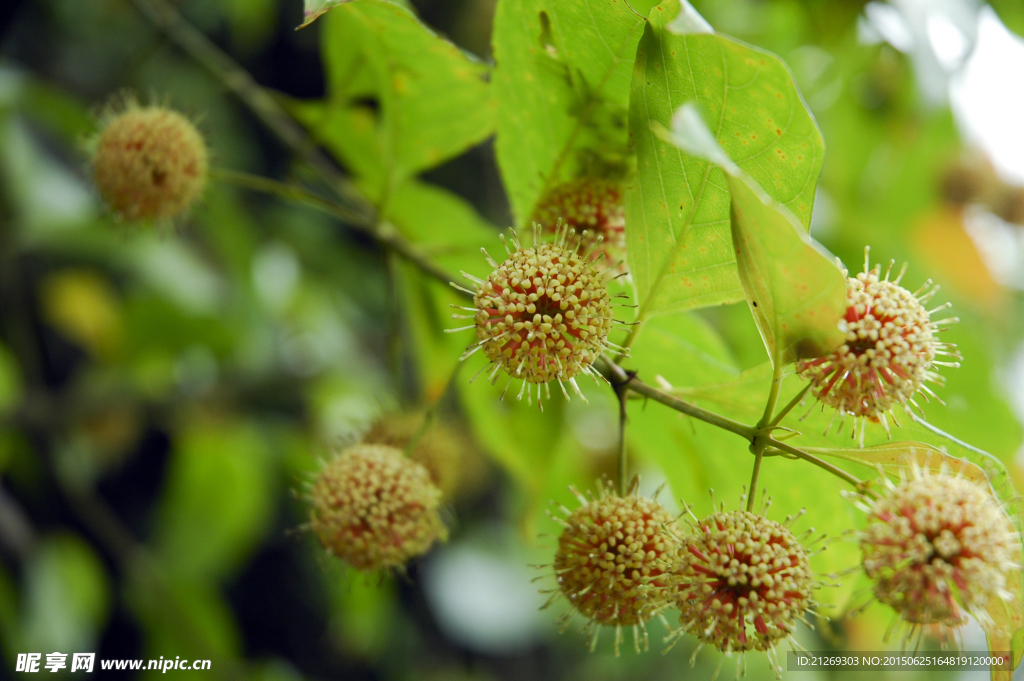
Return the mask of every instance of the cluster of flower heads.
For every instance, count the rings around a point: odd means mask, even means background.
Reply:
[[[104,117],[104,126],[95,141],[93,168],[95,183],[101,197],[117,215],[129,220],[168,220],[183,212],[199,197],[206,183],[208,160],[205,140],[192,123],[178,112],[159,106],[141,106],[129,98],[123,105],[110,107]]]
[[[585,245],[591,248],[591,258],[603,253],[611,263],[619,263],[624,260],[626,249],[625,224],[625,212],[623,200],[623,189],[620,183],[593,177],[583,177],[556,185],[538,202],[531,220],[541,225],[546,233],[556,234],[559,223],[580,233],[587,232]],[[616,268],[619,273],[625,272],[620,263]]]
[[[910,477],[896,485],[887,479],[884,493],[874,499],[860,495],[858,504],[867,512],[869,524],[860,536],[864,570],[873,583],[873,592],[878,601],[892,607],[907,629],[908,638],[920,633],[925,625],[939,626],[943,639],[948,638],[949,631],[966,623],[965,611],[984,624],[992,622],[986,608],[994,598],[1009,602],[1012,596],[1007,587],[1012,574],[1019,569],[1021,547],[1018,533],[989,486],[944,470],[934,472],[914,466]]]
[[[369,571],[399,569],[411,558],[424,554],[436,540],[446,538],[447,532],[439,513],[442,494],[423,465],[406,457],[396,447],[374,444],[359,444],[342,451],[319,472],[309,492],[310,526],[328,552],[361,570]]]
[[[893,409],[896,405],[919,407],[913,397],[919,392],[939,399],[925,383],[941,384],[944,380],[935,370],[936,366],[960,366],[957,362],[938,359],[943,356],[959,361],[960,357],[953,344],[938,341],[938,334],[943,326],[958,321],[954,318],[932,321],[931,314],[949,307],[948,303],[929,310],[925,307],[939,289],[929,281],[913,293],[899,285],[907,266],[890,282],[891,262],[883,279],[879,265],[870,267],[866,248],[864,271],[847,280],[847,311],[838,324],[847,337],[842,345],[827,356],[803,361],[798,365],[799,375],[811,382],[812,393],[822,404],[835,408],[841,420],[848,414],[861,421],[861,442],[867,420],[881,423],[889,433],[887,414],[899,425]],[[856,421],[852,433],[857,432]]]
[[[603,277],[609,270],[599,272],[592,261],[579,251],[587,235],[561,226],[553,243],[541,242],[539,225],[534,223],[534,246],[524,249],[513,231],[511,250],[502,236],[508,258],[499,265],[482,249],[493,270],[485,281],[463,272],[464,276],[476,285],[476,290],[458,288],[474,296],[474,307],[456,307],[474,314],[453,317],[474,319],[474,325],[448,330],[454,332],[475,328],[478,340],[462,355],[463,360],[482,349],[491,363],[489,380],[495,383],[500,370],[509,375],[508,387],[514,379],[523,380],[518,397],[532,399],[530,384],[537,385],[537,400],[541,403],[541,385],[550,398],[550,381],[557,381],[565,398],[570,399],[564,383],[569,382],[576,393],[585,400],[576,381],[576,375],[587,374],[596,380],[600,375],[591,365],[606,350],[625,352],[622,348],[610,342],[607,337],[614,323],[613,297],[608,290]]]
[[[700,520],[687,508],[689,530],[655,500],[638,496],[636,480],[626,496],[620,496],[601,484],[597,498],[573,492],[581,504],[574,510],[563,507],[557,520],[563,527],[552,567],[557,584],[545,607],[564,597],[572,608],[559,620],[563,627],[577,614],[587,619],[588,646],[594,649],[601,626],[614,627],[616,656],[624,627],[632,628],[637,653],[649,647],[645,623],[658,616],[671,631],[666,640],[671,648],[686,633],[700,641],[689,661],[692,667],[700,650],[707,644],[724,653],[714,673],[717,677],[725,658],[738,652],[737,677],[745,672],[747,651],[765,651],[770,665],[781,679],[782,666],[775,649],[782,640],[801,650],[794,636],[798,621],[808,625],[807,614],[819,616],[813,592],[824,584],[810,566],[811,548],[825,537],[810,540],[814,528],[795,536],[789,527],[803,512],[779,522],[767,518],[770,499],[764,499],[759,511],[726,510],[724,504]],[[930,473],[914,467],[913,477],[895,485],[887,479],[884,494],[854,496],[867,515],[868,526],[860,535],[864,571],[873,583],[874,597],[895,610],[897,620],[909,625],[908,638],[931,624],[948,630],[966,623],[964,609],[983,623],[990,622],[987,609],[994,598],[1010,602],[1009,581],[1020,567],[1020,536],[987,485],[942,471]],[[679,609],[679,625],[673,629],[663,614],[670,606]]]
[[[563,595],[573,608],[562,618],[566,623],[577,613],[586,618],[589,644],[594,646],[601,625],[616,627],[615,648],[617,654],[623,626],[633,628],[636,651],[648,648],[645,623],[673,606],[680,611],[679,625],[667,640],[674,642],[687,632],[701,641],[690,663],[705,643],[729,655],[754,650],[768,652],[774,670],[782,669],[773,654],[776,642],[791,638],[797,624],[815,606],[811,592],[820,585],[810,568],[808,555],[801,542],[811,531],[798,538],[788,529],[793,517],[781,524],[764,517],[770,502],[764,502],[760,513],[720,509],[702,520],[690,514],[690,531],[685,533],[675,517],[654,500],[637,496],[636,483],[624,498],[601,486],[598,498],[576,495],[582,506],[572,511],[562,507],[563,518],[556,518],[563,525],[553,566],[558,587],[548,604]]]

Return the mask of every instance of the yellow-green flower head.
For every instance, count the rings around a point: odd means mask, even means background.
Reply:
[[[805,549],[785,525],[748,511],[723,511],[712,514],[695,524],[692,534],[684,539],[678,571],[678,603],[682,629],[723,652],[772,651],[777,642],[790,636],[811,605],[812,590],[817,586]]]
[[[913,477],[889,488],[886,494],[872,503],[868,518],[869,524],[860,538],[864,570],[874,583],[873,591],[879,601],[892,607],[904,621],[914,625],[934,624],[956,628],[967,621],[961,607],[984,622],[988,618],[985,609],[991,598],[1011,599],[1006,587],[1011,572],[1019,569],[1020,545],[1018,535],[1007,515],[993,497],[991,490],[967,479],[946,474],[928,474],[916,469]]]
[[[403,456],[402,451],[390,446],[361,444],[344,450],[325,466],[313,483],[310,496],[310,525],[323,545],[329,552],[359,569],[369,571],[400,567],[410,559],[425,553],[436,540],[446,538],[447,534],[439,514],[441,493],[422,465]]]
[[[192,123],[179,113],[162,107],[151,106],[143,107],[130,102],[125,110],[110,117],[97,140],[93,163],[95,182],[101,197],[118,214],[129,220],[164,220],[178,215],[190,206],[201,194],[206,182],[208,161],[205,141]]]
[[[813,395],[825,405],[836,408],[841,415],[847,414],[882,423],[888,432],[886,413],[892,414],[893,407],[915,405],[914,396],[920,391],[935,397],[925,382],[942,383],[942,377],[934,371],[936,366],[960,366],[954,362],[940,361],[939,356],[959,357],[952,345],[940,342],[938,336],[940,326],[957,321],[953,319],[933,321],[930,314],[948,308],[948,303],[930,311],[924,306],[938,290],[929,283],[913,293],[899,285],[903,272],[890,282],[888,272],[882,278],[879,265],[869,268],[866,249],[864,271],[847,280],[847,312],[838,324],[846,336],[845,343],[827,356],[801,362],[798,366],[800,376],[810,381]]]
[[[575,379],[580,374],[598,375],[591,367],[597,357],[608,348],[619,348],[607,340],[614,321],[612,300],[602,276],[587,259],[578,253],[580,242],[572,231],[563,230],[554,243],[540,243],[535,225],[535,246],[523,249],[514,238],[514,248],[500,265],[487,257],[494,270],[484,281],[465,275],[477,284],[473,308],[462,308],[473,311],[474,327],[478,340],[463,356],[463,360],[481,348],[494,366],[489,378],[494,382],[499,371],[524,382],[518,396],[528,391],[527,384],[537,384],[540,401],[540,386],[557,380],[567,400],[568,395],[563,382],[568,381],[582,398]]]
[[[644,623],[670,605],[670,587],[671,567],[678,553],[677,526],[673,515],[654,500],[636,495],[635,490],[623,498],[601,486],[599,498],[585,498],[573,489],[582,505],[571,512],[564,508],[566,517],[558,519],[564,528],[559,538],[553,566],[560,592],[578,613],[589,620],[593,629],[600,625],[614,626],[620,632],[622,627],[632,627],[637,650],[648,647]],[[616,655],[620,633],[616,633]],[[591,642],[597,643],[592,631]]]

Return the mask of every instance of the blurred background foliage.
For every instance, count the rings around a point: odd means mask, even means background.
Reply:
[[[211,678],[319,679],[676,679],[686,674],[692,640],[662,655],[612,657],[609,644],[590,656],[573,630],[558,638],[528,565],[549,563],[558,527],[543,513],[550,499],[573,505],[567,486],[592,488],[595,478],[615,471],[616,403],[608,388],[584,387],[591,402],[551,400],[542,413],[470,378],[480,365],[457,366],[466,336],[446,334],[452,292],[324,212],[214,181],[192,213],[164,231],[119,223],[103,210],[90,184],[86,145],[104,101],[124,87],[189,113],[208,137],[215,166],[316,185],[308,169],[214,76],[163,36],[127,0],[6,2],[0,13],[0,668],[7,675],[18,652],[97,652],[100,658],[212,658]],[[811,233],[857,271],[868,243],[876,261],[908,260],[910,289],[933,277],[964,321],[947,334],[965,356],[963,369],[945,371],[944,404],[925,405],[928,420],[1003,461],[1020,490],[1024,378],[1022,300],[1024,189],[961,135],[967,124],[948,100],[949,84],[967,69],[987,6],[967,1],[869,3],[852,0],[705,0],[694,5],[717,30],[777,53],[787,61],[827,141]],[[332,14],[302,31],[299,0],[180,0],[178,10],[271,91],[376,204],[386,201],[395,227],[447,270],[485,274],[479,246],[498,250],[497,231],[529,211],[532,176],[500,178],[492,138],[498,111],[488,81],[496,0],[416,0],[410,5],[424,23],[453,42],[424,63],[405,63],[415,82],[345,80],[372,40],[401,56],[403,45],[434,40],[410,19],[366,11],[359,27]],[[359,440],[387,413],[417,421],[429,405],[437,405],[431,435],[461,453],[446,512],[452,538],[397,578],[358,576],[324,555],[304,527],[303,486],[331,450]],[[770,376],[762,342],[743,303],[657,318],[644,328],[629,364],[648,382],[663,376],[686,398],[752,423],[760,413]],[[734,436],[637,400],[630,405],[629,449],[646,493],[668,480],[664,504],[682,496],[702,513],[710,510],[709,486],[732,507],[750,471],[746,449]],[[838,481],[797,462],[773,458],[761,472],[780,517],[807,506],[805,523],[838,535],[859,522]],[[889,614],[874,606],[857,619],[840,618],[801,639],[811,649],[880,650]],[[958,19],[965,46],[958,61],[940,61],[927,36],[925,5]],[[852,567],[856,545],[843,538],[814,560],[822,572]],[[854,572],[822,598],[840,606],[866,600],[865,586]],[[828,418],[815,412],[803,428],[816,446],[848,446],[848,437],[820,437]],[[370,133],[388,101],[401,101],[386,148]],[[992,4],[1009,29],[1024,31],[1023,6],[1006,0]],[[905,423],[896,439],[936,439],[920,426]],[[718,655],[704,652],[693,675],[708,676]],[[763,659],[751,656],[751,678],[771,676]],[[968,649],[985,647],[974,625],[964,633]]]

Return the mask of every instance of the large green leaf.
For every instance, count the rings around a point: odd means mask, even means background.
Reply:
[[[657,381],[667,381],[674,386],[700,386],[734,381],[740,374],[734,359],[715,328],[694,312],[659,317],[646,324],[631,349],[631,357],[624,362],[637,369],[641,379],[653,384]]]
[[[159,526],[156,535],[156,552],[170,572],[184,579],[212,578],[223,577],[248,555],[265,530],[270,517],[273,488],[269,452],[261,434],[251,424],[235,423],[231,424],[207,424],[194,426],[180,435],[169,473],[168,485],[161,501]]]
[[[385,202],[401,181],[417,172],[436,165],[486,138],[493,129],[494,105],[486,80],[488,68],[429,30],[408,9],[387,0],[355,0],[333,10],[324,21],[323,56],[328,83],[328,96],[326,102],[296,106],[300,119],[356,174],[364,191],[377,203]]]
[[[631,91],[629,125],[637,157],[638,175],[636,184],[626,192],[626,225],[628,262],[636,284],[641,317],[742,300],[743,296],[729,231],[730,215],[729,188],[721,171],[705,159],[691,156],[658,138],[652,126],[666,126],[675,111],[685,103],[695,102],[711,125],[712,133],[727,155],[776,201],[786,206],[805,228],[809,225],[816,185],[823,163],[824,145],[821,136],[796,87],[788,69],[776,56],[719,35],[705,32],[672,33],[667,25],[680,15],[680,0],[667,0],[654,9],[639,45]],[[672,24],[675,30],[708,31],[687,5],[690,21]]]
[[[845,339],[837,324],[846,311],[846,278],[834,262],[824,255],[790,211],[772,199],[726,155],[716,142],[693,105],[685,104],[673,118],[673,129],[664,136],[671,142],[693,156],[706,159],[726,172],[726,181],[731,194],[731,234],[741,282],[752,314],[772,362],[777,367],[802,358],[818,357],[838,347]]]
[[[626,122],[631,65],[644,22],[623,0],[499,0],[496,12],[493,39],[496,66],[492,80],[498,105],[496,152],[516,224],[525,225],[537,200],[554,184],[585,172],[588,157],[625,153],[627,142]],[[631,3],[636,11],[643,11],[650,2]]]

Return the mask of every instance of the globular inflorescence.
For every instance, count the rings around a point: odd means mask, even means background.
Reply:
[[[546,233],[556,233],[559,223],[580,233],[586,232],[588,236],[584,245],[591,248],[592,258],[603,253],[612,264],[624,261],[626,251],[625,214],[622,183],[594,177],[583,177],[555,185],[539,200],[531,220],[541,225]],[[625,271],[619,264],[618,272]]]
[[[411,558],[424,554],[436,540],[446,538],[446,530],[438,512],[442,494],[422,465],[403,456],[401,450],[385,445],[360,444],[344,450],[325,466],[314,481],[310,493],[310,526],[328,551],[359,569],[369,571],[402,567]]]
[[[557,520],[563,525],[553,566],[559,587],[552,600],[563,595],[573,608],[563,619],[564,623],[577,613],[588,620],[591,647],[595,646],[601,625],[616,628],[615,649],[617,655],[623,627],[633,628],[636,651],[648,646],[645,623],[671,604],[669,587],[672,565],[678,552],[678,531],[674,516],[654,500],[636,495],[635,489],[623,497],[602,487],[598,498],[587,498],[573,490],[582,505],[574,510],[562,509],[565,517]]]
[[[557,380],[565,397],[570,398],[563,382],[569,382],[577,394],[583,397],[575,379],[579,374],[600,375],[591,367],[596,358],[607,349],[624,350],[607,339],[614,322],[612,297],[601,274],[579,251],[584,235],[577,237],[573,230],[562,229],[554,243],[540,243],[536,224],[534,246],[524,249],[514,235],[507,259],[499,265],[487,255],[493,271],[484,281],[464,273],[477,287],[475,291],[465,290],[474,296],[474,307],[458,308],[472,312],[473,325],[452,330],[475,329],[478,340],[463,354],[463,359],[482,349],[492,364],[490,379],[493,383],[501,371],[523,382],[518,397],[530,396],[529,384],[537,384],[537,400],[541,399],[540,386]]]
[[[117,214],[129,220],[166,220],[179,214],[189,207],[201,194],[206,182],[208,162],[206,144],[202,136],[188,119],[175,111],[156,106],[140,106],[131,101],[122,112],[107,115],[105,124],[96,141],[93,162],[94,179],[100,196]]]
[[[811,592],[820,585],[811,568],[807,551],[787,525],[768,519],[764,515],[742,510],[727,511],[723,508],[701,520],[693,519],[692,531],[683,541],[674,578],[676,604],[680,612],[680,627],[675,636],[687,633],[729,655],[735,652],[766,651],[773,668],[779,673],[781,669],[774,650],[777,643],[792,636],[797,624],[814,605]]]
[[[1020,543],[1014,527],[988,487],[968,479],[943,472],[932,474],[914,467],[912,477],[897,485],[889,484],[887,492],[869,504],[868,525],[860,537],[865,572],[873,582],[874,595],[881,602],[891,606],[913,631],[920,625],[938,625],[946,630],[966,623],[965,610],[983,622],[988,620],[986,607],[992,598],[1010,600],[1007,584],[1010,574],[1019,568]]]
[[[938,341],[941,326],[958,321],[954,318],[932,321],[931,314],[947,308],[948,304],[929,310],[925,306],[938,290],[929,282],[913,293],[899,285],[906,266],[893,281],[889,280],[892,264],[883,279],[879,266],[869,267],[866,248],[864,271],[847,280],[847,311],[838,324],[846,336],[845,342],[829,355],[801,362],[798,366],[800,375],[811,382],[811,391],[820,402],[836,409],[841,418],[848,414],[861,420],[861,437],[863,442],[864,420],[880,422],[889,433],[887,414],[898,424],[893,409],[896,405],[917,407],[914,397],[919,391],[938,399],[926,383],[941,384],[943,379],[934,369],[938,366],[960,366],[954,361],[944,361],[939,357],[960,358],[953,345]]]

